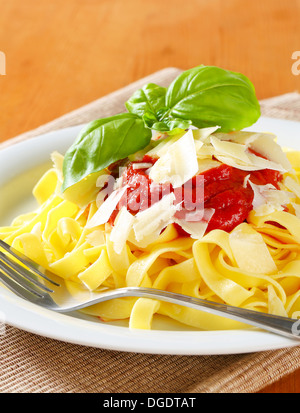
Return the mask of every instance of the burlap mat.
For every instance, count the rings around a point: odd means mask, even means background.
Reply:
[[[4,334],[0,336],[0,393],[7,393],[174,393],[249,393],[256,392],[300,367],[300,347],[248,354],[211,356],[184,356],[139,354],[104,350],[67,343],[29,333],[7,325]],[[154,82],[166,86],[180,71],[174,68],[167,68],[83,107],[36,129],[4,143],[1,147],[26,139],[48,131],[86,122],[101,117],[124,111],[124,101],[139,87],[148,82]],[[300,120],[300,95],[293,93],[261,101],[263,115],[285,119]]]

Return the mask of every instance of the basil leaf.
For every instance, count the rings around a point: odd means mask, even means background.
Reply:
[[[153,125],[157,123],[158,121],[156,115],[151,112],[145,112],[142,117],[143,120],[146,127],[150,129],[153,129]]]
[[[160,108],[157,112],[156,114],[157,118],[157,119],[161,120],[165,115],[168,111],[169,110],[168,108],[164,106],[165,107]]]
[[[165,97],[167,89],[163,87],[157,85],[153,83],[149,83],[140,89],[135,92],[132,96],[125,104],[128,111],[137,115],[142,118],[145,113],[150,113],[156,117],[156,120],[159,120],[159,111],[165,107]]]
[[[149,144],[152,134],[150,130],[145,127],[143,120],[134,114],[128,113],[125,113],[94,121],[87,125],[81,132],[74,143],[65,154],[63,166],[63,171],[64,179],[62,187],[63,191],[93,174],[99,172],[113,163],[125,158],[134,153],[142,149]]]
[[[187,129],[192,125],[192,121],[191,120],[187,120],[176,118],[168,118],[166,122],[167,125],[169,129],[169,131],[173,131],[175,129]]]
[[[164,116],[169,117],[191,120],[193,125],[199,128],[211,126],[221,126],[220,131],[225,132],[240,130],[251,125],[256,122],[260,115],[260,107],[255,94],[255,90],[253,85],[247,77],[241,74],[222,69],[214,66],[204,66],[202,65],[186,71],[181,74],[172,82],[167,91],[166,96],[166,106],[170,109]]]
[[[161,132],[172,132],[170,131],[177,133],[178,128],[179,129],[187,129],[191,126],[192,122],[188,120],[171,118],[164,119],[163,121],[157,121],[157,119],[155,115],[151,113],[147,112],[143,115],[143,120],[146,126],[150,129],[155,130]]]

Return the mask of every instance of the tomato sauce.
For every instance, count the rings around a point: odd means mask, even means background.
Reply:
[[[202,208],[211,208],[215,210],[213,215],[208,224],[207,232],[217,228],[228,232],[234,229],[236,226],[245,221],[249,213],[253,209],[252,205],[254,194],[250,184],[244,185],[246,176],[250,175],[249,179],[255,184],[259,185],[272,184],[278,189],[278,184],[282,178],[281,172],[267,169],[260,171],[243,171],[228,165],[224,164],[206,171],[194,177],[182,187],[178,188],[174,188],[169,184],[157,184],[151,181],[145,169],[139,169],[135,161],[135,167],[130,163],[122,175],[123,179],[122,186],[127,185],[128,189],[120,201],[117,209],[110,219],[112,224],[119,209],[124,206],[134,215],[138,212],[148,208],[168,193],[174,192],[175,198],[175,203],[181,203],[181,209],[176,213],[176,217],[180,219],[185,218],[186,214],[190,214]],[[158,160],[147,156],[140,162],[153,164]],[[177,226],[181,235],[186,235],[179,226]],[[195,216],[195,221],[197,221],[197,214]]]

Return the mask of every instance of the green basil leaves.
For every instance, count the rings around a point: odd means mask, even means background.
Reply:
[[[152,83],[146,85],[142,88],[136,91],[132,96],[125,104],[128,111],[137,115],[142,118],[145,113],[152,114],[158,121],[160,111],[164,108],[165,104],[165,98],[167,89]]]
[[[152,135],[151,130],[145,127],[143,120],[136,115],[129,113],[124,113],[91,122],[87,127],[82,130],[76,141],[65,154],[63,166],[63,171],[64,181],[62,187],[63,191],[82,180],[91,174],[99,172],[113,163],[127,157],[135,152],[144,148],[149,144]]]
[[[182,73],[172,83],[168,89],[166,96],[166,105],[169,109],[168,116],[189,120],[191,120],[193,125],[199,128],[220,125],[220,132],[228,132],[242,129],[251,125],[256,122],[260,115],[260,107],[256,97],[254,87],[248,78],[241,74],[225,70],[217,67],[209,66],[199,66]]]
[[[128,111],[136,114],[143,119],[146,127],[161,132],[168,132],[179,129],[186,129],[192,124],[192,120],[186,119],[188,120],[166,116],[170,109],[166,106],[166,97],[167,89],[152,83],[146,85],[142,88],[136,91],[133,95],[125,104]]]
[[[220,126],[219,131],[228,132],[242,129],[251,125],[256,122],[260,115],[260,107],[256,97],[254,87],[248,78],[241,74],[222,69],[217,67],[201,65],[182,73],[166,88],[150,83],[135,92],[125,105],[128,112],[110,117],[93,121],[82,130],[75,142],[65,154],[63,169],[64,180],[62,190],[64,191],[85,179],[92,183],[91,178],[113,163],[127,157],[144,148],[151,142],[152,130],[167,133],[171,135],[193,126],[199,128],[211,126]]]

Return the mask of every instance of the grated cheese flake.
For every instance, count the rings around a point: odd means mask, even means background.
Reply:
[[[194,176],[198,171],[198,164],[196,150],[192,130],[190,130],[177,141],[170,146],[168,148],[167,152],[160,157],[149,171],[149,176],[155,183],[171,183],[174,188],[180,187]]]

